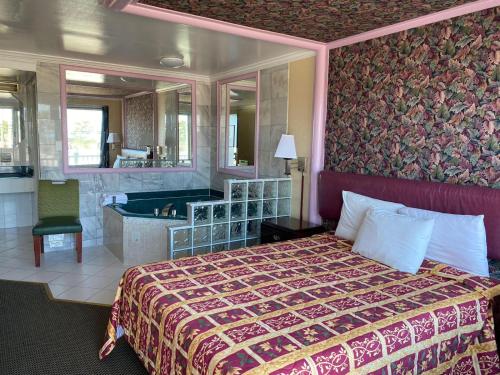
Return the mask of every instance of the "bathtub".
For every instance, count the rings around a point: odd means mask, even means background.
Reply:
[[[187,220],[187,208],[186,204],[190,202],[198,202],[215,200],[219,200],[223,198],[223,193],[215,190],[207,189],[197,189],[193,190],[172,191],[160,192],[134,193],[127,193],[128,200],[128,204],[120,204],[110,207],[123,216],[134,217],[139,217],[159,219]],[[176,209],[176,216],[155,216],[154,213],[155,208],[160,210],[168,204],[173,204]]]
[[[169,227],[187,223],[187,203],[196,202],[218,200],[222,199],[224,194],[221,192],[208,189],[155,192],[127,193],[128,200],[127,204],[112,205],[104,207],[103,212],[104,245],[126,265],[135,265],[164,260],[168,259],[167,245],[168,247],[167,234]],[[169,203],[174,204],[176,211],[176,216],[155,216],[154,211],[157,207],[161,213],[162,208]]]

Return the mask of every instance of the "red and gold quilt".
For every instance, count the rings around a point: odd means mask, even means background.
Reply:
[[[309,238],[133,267],[125,272],[117,292],[100,357],[108,356],[116,344],[117,332],[123,330],[125,337],[151,374],[345,374],[349,373],[390,374],[426,373],[465,374],[491,374],[500,372],[491,311],[491,299],[500,293],[500,286],[491,279],[472,276],[442,264],[426,261],[416,275],[400,272],[352,252],[351,244],[329,234]]]

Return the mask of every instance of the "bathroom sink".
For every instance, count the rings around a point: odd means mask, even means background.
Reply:
[[[0,178],[21,177],[26,177],[31,178],[33,175],[33,167],[29,166],[0,166]]]

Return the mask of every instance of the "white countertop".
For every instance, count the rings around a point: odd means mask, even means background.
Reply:
[[[33,177],[7,177],[5,178],[0,178],[0,194],[25,193],[34,192],[35,185]]]

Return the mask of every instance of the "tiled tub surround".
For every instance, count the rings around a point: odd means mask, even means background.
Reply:
[[[210,85],[197,81],[196,90],[196,98],[197,166],[197,170],[192,172],[179,172],[155,173],[151,172],[137,173],[83,174],[64,174],[63,170],[62,149],[62,136],[60,112],[59,64],[39,63],[37,69],[38,121],[38,129],[40,164],[40,178],[45,179],[57,179],[72,178],[80,180],[80,214],[84,231],[83,235],[84,247],[103,244],[103,209],[100,204],[100,198],[102,194],[120,191],[127,192],[133,191],[138,192],[189,189],[208,189],[210,184],[211,89]],[[72,247],[72,240],[69,235],[60,249]]]
[[[113,209],[109,207],[104,207],[104,246],[125,265],[135,265],[163,260],[167,259],[167,230],[169,226],[178,225],[179,221],[186,223],[186,220],[164,219],[148,218],[128,216],[123,216]]]
[[[188,221],[184,224],[168,227],[168,237],[169,259],[176,259],[188,256],[239,248],[258,244],[260,239],[260,224],[263,220],[290,215],[291,205],[291,180],[287,178],[276,178],[274,179],[261,179],[243,180],[231,179],[225,181],[224,194],[224,200],[208,202],[191,203],[187,204],[188,212]]]
[[[207,189],[197,189],[193,190],[139,193],[128,193],[129,202],[125,205],[108,206],[104,208],[104,245],[119,259],[126,265],[135,265],[168,259],[167,242],[167,231],[169,227],[187,223],[187,215],[186,206],[188,202],[220,200],[224,193]],[[153,212],[156,207],[161,211],[168,203],[173,203],[177,212],[176,217],[154,216]]]

